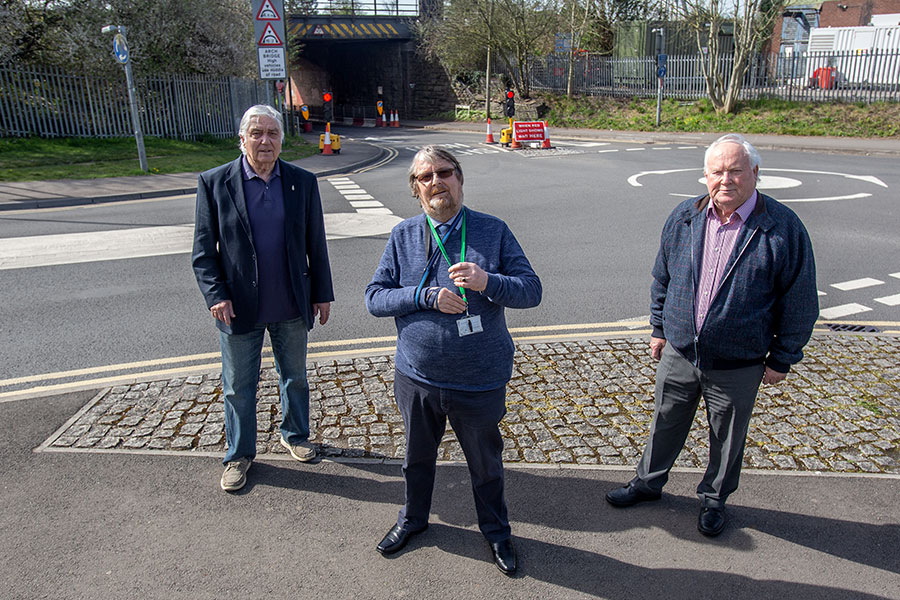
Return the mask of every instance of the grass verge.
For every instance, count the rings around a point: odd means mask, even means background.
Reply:
[[[135,140],[131,138],[33,138],[0,138],[0,181],[20,181],[66,179],[84,179],[147,174],[140,170]],[[207,137],[193,141],[148,137],[144,140],[150,174],[161,174],[205,171],[235,158],[239,155],[236,140]],[[291,161],[318,153],[318,148],[298,137],[285,137],[281,158]]]
[[[579,96],[568,98],[563,95],[535,95],[529,103],[536,107],[541,120],[547,120],[550,126],[561,127],[641,131],[691,132],[730,132],[737,131],[742,133],[876,138],[887,137],[900,137],[900,103],[793,102],[769,99],[740,102],[733,114],[718,115],[707,99],[692,101],[664,100],[661,107],[661,125],[656,127],[656,98],[618,98]]]

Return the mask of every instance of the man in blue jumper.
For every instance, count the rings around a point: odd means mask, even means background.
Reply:
[[[405,501],[395,524],[376,548],[384,556],[401,550],[412,536],[427,529],[439,447],[448,418],[467,459],[480,529],[488,541],[497,567],[510,576],[518,567],[506,508],[499,422],[505,414],[505,387],[512,373],[514,345],[505,323],[504,308],[529,308],[540,304],[542,285],[515,238],[503,220],[463,207],[463,171],[457,159],[445,149],[429,146],[417,152],[408,173],[412,196],[418,198],[424,213],[398,224],[392,231],[380,263],[366,291],[366,306],[374,316],[395,318],[398,334],[395,367],[394,394],[406,428],[406,453],[402,469],[406,486]]]
[[[263,341],[268,329],[279,380],[282,416],[280,442],[296,460],[311,461],[317,454],[309,439],[309,390],[306,375],[307,335],[317,316],[321,325],[328,320],[333,293],[322,209],[315,175],[279,159],[284,136],[281,114],[270,106],[256,105],[246,111],[239,125],[242,157],[199,175],[192,263],[195,275],[219,334],[222,362],[222,379],[227,450],[220,487],[231,493],[244,487],[256,449],[256,399]]]
[[[683,202],[672,212],[663,229],[651,287],[651,357],[660,361],[657,369],[654,414],[647,444],[631,482],[606,494],[607,502],[620,508],[660,498],[670,470],[686,440],[701,396],[705,399],[709,429],[709,463],[697,490],[701,503],[697,529],[706,536],[718,536],[726,526],[725,501],[737,489],[749,422],[760,383],[776,384],[786,377],[791,365],[800,361],[819,313],[813,252],[808,233],[794,211],[756,191],[760,159],[756,150],[741,135],[729,134],[714,141],[706,151],[704,165],[708,194]]]

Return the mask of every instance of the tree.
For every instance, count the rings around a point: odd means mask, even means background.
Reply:
[[[454,75],[483,68],[486,58],[488,45],[505,65],[520,96],[528,98],[530,91],[530,70],[533,55],[549,51],[551,35],[557,28],[557,0],[449,0],[442,13],[419,21],[416,28],[420,49],[428,56],[438,59],[447,71]]]
[[[727,114],[733,111],[739,96],[750,61],[770,35],[775,21],[782,11],[784,2],[768,0],[683,0],[681,7],[682,14],[694,31],[701,58],[701,69],[706,82],[708,96],[718,114]],[[720,32],[727,21],[733,21],[733,48],[730,67],[720,43]]]
[[[98,74],[121,70],[110,57],[112,39],[99,32],[104,25],[123,25],[127,27],[130,53],[138,75],[165,73],[200,73],[214,75],[244,75],[252,72],[254,61],[253,25],[250,4],[242,0],[48,0],[39,3],[29,0],[2,0],[4,8],[19,19],[4,19],[3,40],[0,50],[4,59],[57,66],[65,69]]]

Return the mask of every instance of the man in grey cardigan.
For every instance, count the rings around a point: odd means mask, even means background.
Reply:
[[[697,491],[701,504],[697,529],[706,536],[716,536],[726,527],[725,501],[737,489],[750,417],[760,383],[777,384],[786,377],[791,365],[800,361],[819,313],[813,252],[808,233],[794,211],[756,191],[760,159],[756,150],[741,135],[728,134],[713,142],[706,151],[704,169],[708,194],[683,202],[672,212],[663,229],[651,287],[651,355],[659,361],[656,378],[655,407],[649,438],[633,479],[626,485],[609,492],[605,499],[614,506],[624,507],[659,498],[671,469],[686,440],[701,396],[705,399],[709,428],[709,464]]]
[[[514,346],[505,322],[504,308],[527,308],[539,305],[543,287],[515,238],[503,220],[463,207],[463,170],[454,156],[442,148],[428,146],[417,153],[408,172],[411,192],[418,199],[425,213],[398,224],[392,231],[380,263],[366,291],[366,307],[376,317],[394,317],[398,331],[394,396],[405,423],[406,452],[402,470],[406,485],[406,499],[396,522],[376,548],[384,556],[401,550],[411,537],[427,529],[439,447],[448,418],[463,450],[469,467],[480,529],[489,543],[496,567],[509,576],[518,568],[505,504],[500,421],[505,413],[505,387],[512,373]]]

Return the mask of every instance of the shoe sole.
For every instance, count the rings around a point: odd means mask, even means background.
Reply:
[[[282,438],[280,440],[281,445],[286,448],[293,458],[301,462],[309,462],[315,459],[317,455],[317,453],[314,448],[312,454],[308,457],[302,457],[297,455],[289,444]]]
[[[236,485],[228,487],[224,482],[220,481],[220,486],[224,491],[229,492],[233,492],[237,491],[241,489],[246,485],[247,479],[246,474],[241,481]]]
[[[608,493],[605,497],[606,501],[611,505],[615,507],[622,508],[630,507],[644,502],[648,502],[657,501],[661,499],[661,495],[654,497],[645,497],[632,501],[626,502],[618,501],[611,499]]]

